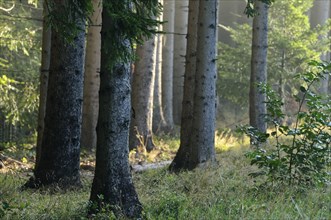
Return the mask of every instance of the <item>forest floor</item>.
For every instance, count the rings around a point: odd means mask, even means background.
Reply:
[[[133,179],[141,202],[144,208],[145,219],[204,219],[208,220],[221,219],[331,219],[331,186],[321,186],[303,190],[299,188],[276,185],[272,187],[263,187],[264,178],[252,178],[247,175],[257,169],[250,165],[248,160],[244,156],[246,141],[234,137],[223,133],[216,137],[216,143],[218,165],[208,168],[199,168],[190,172],[183,172],[179,174],[172,174],[167,171],[167,165],[174,156],[179,144],[178,138],[164,137],[155,139],[157,148],[149,154],[138,148],[138,152],[130,152],[130,162],[133,168]],[[94,161],[94,154],[83,152],[81,162],[81,178],[83,187],[75,191],[66,191],[45,189],[20,191],[20,188],[32,174],[34,153],[29,151],[22,152],[15,150],[4,153],[0,152],[0,158],[4,165],[0,171],[0,219],[87,219],[86,209],[93,177]],[[113,219],[112,215],[106,211],[93,217],[93,219]],[[149,164],[155,164],[161,167],[156,169],[144,168],[152,165]]]

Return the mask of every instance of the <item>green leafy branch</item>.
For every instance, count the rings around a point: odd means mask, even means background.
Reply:
[[[310,70],[298,76],[303,82],[299,94],[295,96],[298,103],[298,112],[296,116],[296,121],[293,128],[279,123],[284,116],[282,109],[283,103],[276,93],[267,85],[259,85],[260,91],[266,94],[266,99],[267,113],[265,116],[265,120],[271,127],[267,133],[261,132],[250,126],[240,126],[239,131],[247,135],[254,140],[253,145],[258,148],[245,154],[251,160],[251,164],[256,165],[261,169],[257,172],[249,174],[254,177],[262,175],[266,175],[272,183],[279,182],[290,185],[307,186],[322,183],[320,184],[331,183],[330,175],[327,171],[331,164],[330,154],[331,155],[330,143],[331,141],[331,104],[330,97],[323,97],[313,92],[311,89],[314,84],[324,78],[326,74],[330,74],[331,68],[331,64],[327,64],[322,62],[312,61],[309,64]],[[259,147],[263,143],[275,143],[274,145],[264,149]],[[268,142],[269,138],[274,138],[274,142]]]

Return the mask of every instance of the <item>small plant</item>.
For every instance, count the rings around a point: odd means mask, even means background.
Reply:
[[[284,117],[282,110],[283,103],[276,93],[267,85],[259,84],[260,91],[266,94],[266,99],[267,113],[264,120],[271,126],[271,131],[264,133],[253,127],[249,126],[240,126],[239,131],[244,133],[250,137],[253,145],[256,149],[245,154],[251,160],[251,165],[256,165],[261,169],[257,172],[249,174],[254,177],[262,175],[266,175],[271,182],[279,181],[291,185],[307,186],[322,183],[330,183],[330,179],[331,173],[327,171],[331,164],[331,152],[330,148],[331,136],[331,104],[330,97],[323,97],[313,92],[313,85],[317,82],[324,78],[324,74],[328,74],[331,70],[331,64],[327,64],[315,61],[309,62],[310,71],[298,76],[303,82],[299,94],[294,97],[299,105],[295,123],[293,128],[279,123]],[[266,146],[270,143],[275,143],[274,146],[266,148],[261,146]],[[270,138],[275,142],[269,141]]]

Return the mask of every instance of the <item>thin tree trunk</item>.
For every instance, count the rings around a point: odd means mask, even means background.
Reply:
[[[184,80],[184,93],[182,105],[181,125],[180,134],[180,146],[175,158],[170,166],[170,170],[176,171],[184,168],[188,168],[191,161],[192,149],[190,144],[192,128],[193,116],[193,104],[194,100],[195,80],[196,68],[197,46],[197,35],[198,21],[199,5],[199,1],[194,0],[190,0],[189,3],[188,26],[187,42],[186,55],[186,60]]]
[[[59,32],[52,28],[51,31],[51,53],[49,79],[47,94],[45,121],[40,157],[38,165],[34,172],[35,179],[28,182],[26,186],[35,187],[40,185],[59,184],[60,187],[75,187],[80,185],[79,165],[80,159],[80,141],[83,89],[83,73],[84,57],[85,35],[85,31],[80,31],[74,39],[72,43],[68,43]],[[85,29],[85,23],[80,21],[76,24],[81,30]]]
[[[267,83],[267,59],[268,37],[268,5],[257,0],[254,1],[255,8],[258,13],[253,20],[253,31],[252,48],[251,67],[250,88],[249,107],[250,125],[257,128],[262,132],[266,132],[267,126],[263,116],[266,114],[265,94],[261,93],[257,87],[258,83]]]
[[[166,124],[163,113],[162,104],[162,43],[163,35],[159,34],[158,34],[156,38],[156,57],[155,74],[154,91],[153,112],[152,129],[154,133],[159,133],[165,130],[166,128]],[[162,25],[158,27],[159,31],[163,31]],[[159,19],[163,21],[163,15],[160,15]],[[159,1],[163,6],[163,0]]]
[[[162,61],[163,61],[162,66],[162,107],[167,127],[166,131],[171,131],[174,125],[173,116],[173,65],[174,59],[173,61],[174,45],[174,34],[173,36],[174,28],[175,2],[175,1],[171,0],[164,0],[164,7],[163,18],[165,22],[163,25],[163,29],[166,33],[163,38]]]
[[[153,107],[154,83],[155,79],[156,43],[156,38],[155,36],[150,39],[146,40],[143,45],[139,45],[136,50],[137,60],[135,64],[135,70],[133,75],[132,88],[132,106],[134,114],[131,120],[129,150],[135,149],[139,146],[145,147],[147,151],[151,151],[155,146],[152,139],[152,129]]]
[[[101,51],[100,94],[99,92],[99,115],[97,127],[97,147],[95,175],[93,181],[90,199],[93,204],[88,212],[93,213],[104,206],[108,204],[117,215],[123,214],[128,217],[140,217],[142,209],[132,181],[128,160],[129,150],[128,146],[131,111],[131,72],[129,63],[116,63],[111,66],[109,58],[114,56],[110,47],[108,51],[105,49]],[[111,29],[119,29],[119,24],[115,23],[108,14],[105,7],[102,14],[103,21],[101,34],[102,44],[102,48],[108,47],[107,40]],[[125,40],[120,43],[127,47],[130,47],[129,41]],[[121,36],[111,35],[117,39],[122,39]]]
[[[88,30],[86,49],[85,64],[83,102],[83,110],[81,142],[81,147],[87,150],[91,151],[96,145],[96,127],[98,115],[99,102],[98,101],[100,81],[100,75],[99,77],[100,67],[101,39],[100,30],[101,32],[101,11],[102,9],[101,0],[93,0],[93,6],[94,10],[93,14],[91,18],[91,23]]]
[[[37,139],[36,152],[36,156],[35,169],[37,169],[40,160],[41,152],[42,141],[44,128],[44,123],[46,108],[47,90],[48,86],[49,68],[50,64],[51,46],[51,32],[50,28],[47,28],[46,19],[46,17],[48,13],[45,1],[43,4],[43,22],[42,45],[42,55],[41,59],[40,78],[40,86],[39,90],[40,94],[39,99],[38,118]]]
[[[187,27],[188,15],[188,0],[181,0],[179,1],[175,1],[175,25],[174,48],[174,54],[173,83],[174,81],[173,88],[173,115],[175,125],[180,125],[181,119],[182,106],[183,96],[184,76],[185,70],[185,60]]]

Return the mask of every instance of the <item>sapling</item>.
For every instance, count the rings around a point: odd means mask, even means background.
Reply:
[[[331,153],[330,147],[331,137],[331,101],[329,96],[322,96],[314,92],[314,85],[331,72],[331,64],[314,61],[308,63],[309,69],[308,71],[296,77],[302,82],[298,94],[294,96],[298,104],[298,109],[293,127],[280,123],[285,116],[282,110],[283,103],[277,93],[273,91],[269,85],[261,84],[258,85],[260,91],[266,94],[267,114],[263,117],[269,126],[268,131],[264,133],[253,127],[249,126],[239,126],[239,131],[249,136],[255,149],[245,154],[251,161],[251,165],[258,165],[259,171],[249,174],[254,177],[264,175],[268,177],[268,183],[272,183],[279,182],[290,185],[309,186],[319,184],[329,184],[331,175],[330,170],[331,161],[330,157]]]

